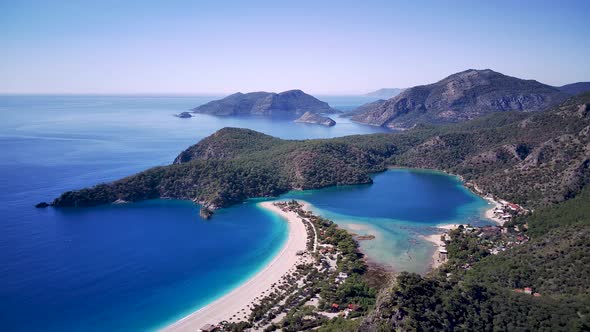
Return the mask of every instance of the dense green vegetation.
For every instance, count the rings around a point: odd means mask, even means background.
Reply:
[[[586,146],[590,141],[590,93],[570,100],[552,110],[539,113],[520,113],[516,112],[496,113],[487,117],[460,124],[441,126],[423,125],[401,133],[350,136],[332,139],[296,141],[282,140],[246,129],[224,128],[183,152],[177,158],[174,165],[154,168],[115,182],[77,191],[67,192],[53,202],[54,206],[84,206],[108,203],[116,200],[135,201],[160,197],[168,197],[194,200],[212,208],[222,207],[239,202],[249,197],[274,196],[291,189],[306,189],[371,182],[370,173],[382,171],[391,166],[400,166],[439,169],[461,175],[468,181],[476,182],[479,187],[500,197],[531,207],[543,206],[573,198],[590,180],[590,172]]]
[[[545,208],[536,210],[534,214],[521,219],[517,219],[514,223],[519,224],[528,223],[528,234],[531,236],[540,236],[546,234],[552,230],[568,228],[569,229],[576,229],[575,225],[581,228],[588,223],[588,216],[590,216],[590,188],[586,187],[580,195],[561,204],[559,208]]]
[[[484,191],[535,210],[531,215],[514,219],[514,225],[527,226],[530,241],[496,255],[483,250],[478,239],[464,235],[453,236],[449,245],[449,264],[427,277],[404,273],[380,295],[374,309],[358,327],[364,331],[416,330],[421,331],[557,331],[590,329],[590,287],[587,282],[590,270],[590,189],[585,189],[590,182],[590,93],[570,99],[552,110],[539,113],[496,113],[487,117],[459,124],[440,126],[422,125],[402,133],[362,135],[322,140],[291,141],[278,139],[246,129],[225,128],[181,153],[173,165],[154,168],[115,182],[64,194],[52,203],[56,206],[84,206],[108,203],[117,200],[135,201],[160,197],[192,199],[212,208],[226,206],[250,197],[275,196],[288,190],[371,182],[369,174],[393,166],[431,168],[458,174]],[[364,312],[373,306],[375,293],[360,277],[366,267],[358,255],[356,244],[351,237],[326,221],[315,220],[330,236],[328,243],[335,245],[343,253],[338,262],[338,270],[352,275],[336,288],[319,283],[323,309],[333,302],[352,302],[360,304]],[[300,308],[287,317],[282,328],[289,330],[317,327],[321,317],[312,324],[303,302],[311,294],[299,294],[290,305]],[[325,331],[355,329],[356,322],[335,320],[322,326]],[[514,292],[515,288],[531,287],[539,296]],[[257,314],[263,316],[267,313],[261,308]]]
[[[271,287],[268,295],[259,299],[252,305],[250,314],[247,320],[235,321],[226,326],[224,330],[239,331],[251,327],[259,330],[270,331],[278,330],[287,331],[300,331],[322,326],[327,331],[342,328],[350,330],[359,324],[358,318],[373,308],[376,298],[376,291],[367,285],[364,276],[367,269],[362,255],[358,250],[358,246],[351,234],[339,228],[332,221],[313,215],[310,211],[305,211],[297,201],[282,204],[282,208],[295,212],[300,216],[308,232],[308,252],[310,256],[306,262],[298,265],[295,272],[286,275],[276,284]],[[327,313],[339,317],[332,323],[325,315]]]
[[[531,241],[494,256],[480,249],[477,237],[453,234],[448,249],[450,258],[448,264],[429,276],[423,277],[414,274],[402,273],[388,291],[379,298],[376,310],[361,324],[361,330],[374,331],[407,330],[430,331],[512,331],[516,330],[539,331],[567,331],[590,329],[590,288],[588,281],[590,268],[590,190],[586,189],[576,198],[538,211],[519,220],[520,224],[529,224]],[[513,290],[528,287],[541,296],[534,296]],[[471,264],[469,269],[464,268],[464,264]]]

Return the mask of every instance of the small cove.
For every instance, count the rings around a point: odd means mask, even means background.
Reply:
[[[485,210],[490,207],[488,202],[468,190],[457,177],[434,171],[409,169],[394,169],[373,175],[374,183],[369,185],[332,187],[317,190],[293,191],[282,196],[282,198],[302,199],[310,203],[314,212],[337,223],[351,232],[360,235],[374,235],[374,239],[360,241],[360,248],[366,254],[369,261],[384,265],[396,271],[408,271],[422,273],[427,272],[433,249],[432,245],[422,239],[420,235],[435,233],[437,225],[459,223],[477,225],[492,224],[483,215]]]

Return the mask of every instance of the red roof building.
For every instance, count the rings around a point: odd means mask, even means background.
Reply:
[[[519,210],[521,207],[519,205],[512,203],[508,203],[507,205],[510,209],[515,210]]]

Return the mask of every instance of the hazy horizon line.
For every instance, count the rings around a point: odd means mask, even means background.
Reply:
[[[382,89],[382,88],[365,92],[321,92],[315,93],[306,91],[302,89],[294,89],[279,91],[258,90],[246,91],[224,92],[155,92],[70,92],[4,92],[0,91],[0,96],[80,96],[188,96],[228,96],[232,94],[239,93],[265,92],[272,93],[278,93],[293,90],[301,90],[310,95],[323,96],[364,96],[369,93]],[[398,88],[402,89],[406,88]]]

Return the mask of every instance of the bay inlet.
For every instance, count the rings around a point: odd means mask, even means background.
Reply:
[[[178,152],[224,126],[247,127],[284,138],[301,139],[379,132],[384,130],[340,120],[336,126],[328,128],[259,119],[223,119],[202,115],[186,120],[171,116],[215,97],[1,96],[0,144],[5,152],[0,162],[0,212],[2,216],[0,246],[0,319],[8,331],[100,331],[157,330],[220,298],[263,269],[281,249],[287,237],[287,226],[281,218],[256,207],[257,199],[217,211],[213,219],[205,221],[198,217],[198,206],[189,201],[158,200],[129,204],[79,209],[34,209],[33,204],[56,196],[63,192],[117,179],[153,166],[170,164]],[[361,248],[370,260],[391,265],[393,269],[420,272],[427,266],[431,246],[416,239],[416,234],[431,232],[434,225],[459,220],[478,220],[483,201],[470,193],[455,179],[445,175],[405,170],[395,170],[374,175],[375,184],[288,193],[279,198],[296,198],[310,202],[315,212],[360,235],[375,235],[375,239],[361,241]],[[367,100],[333,98],[329,104],[346,109]]]

